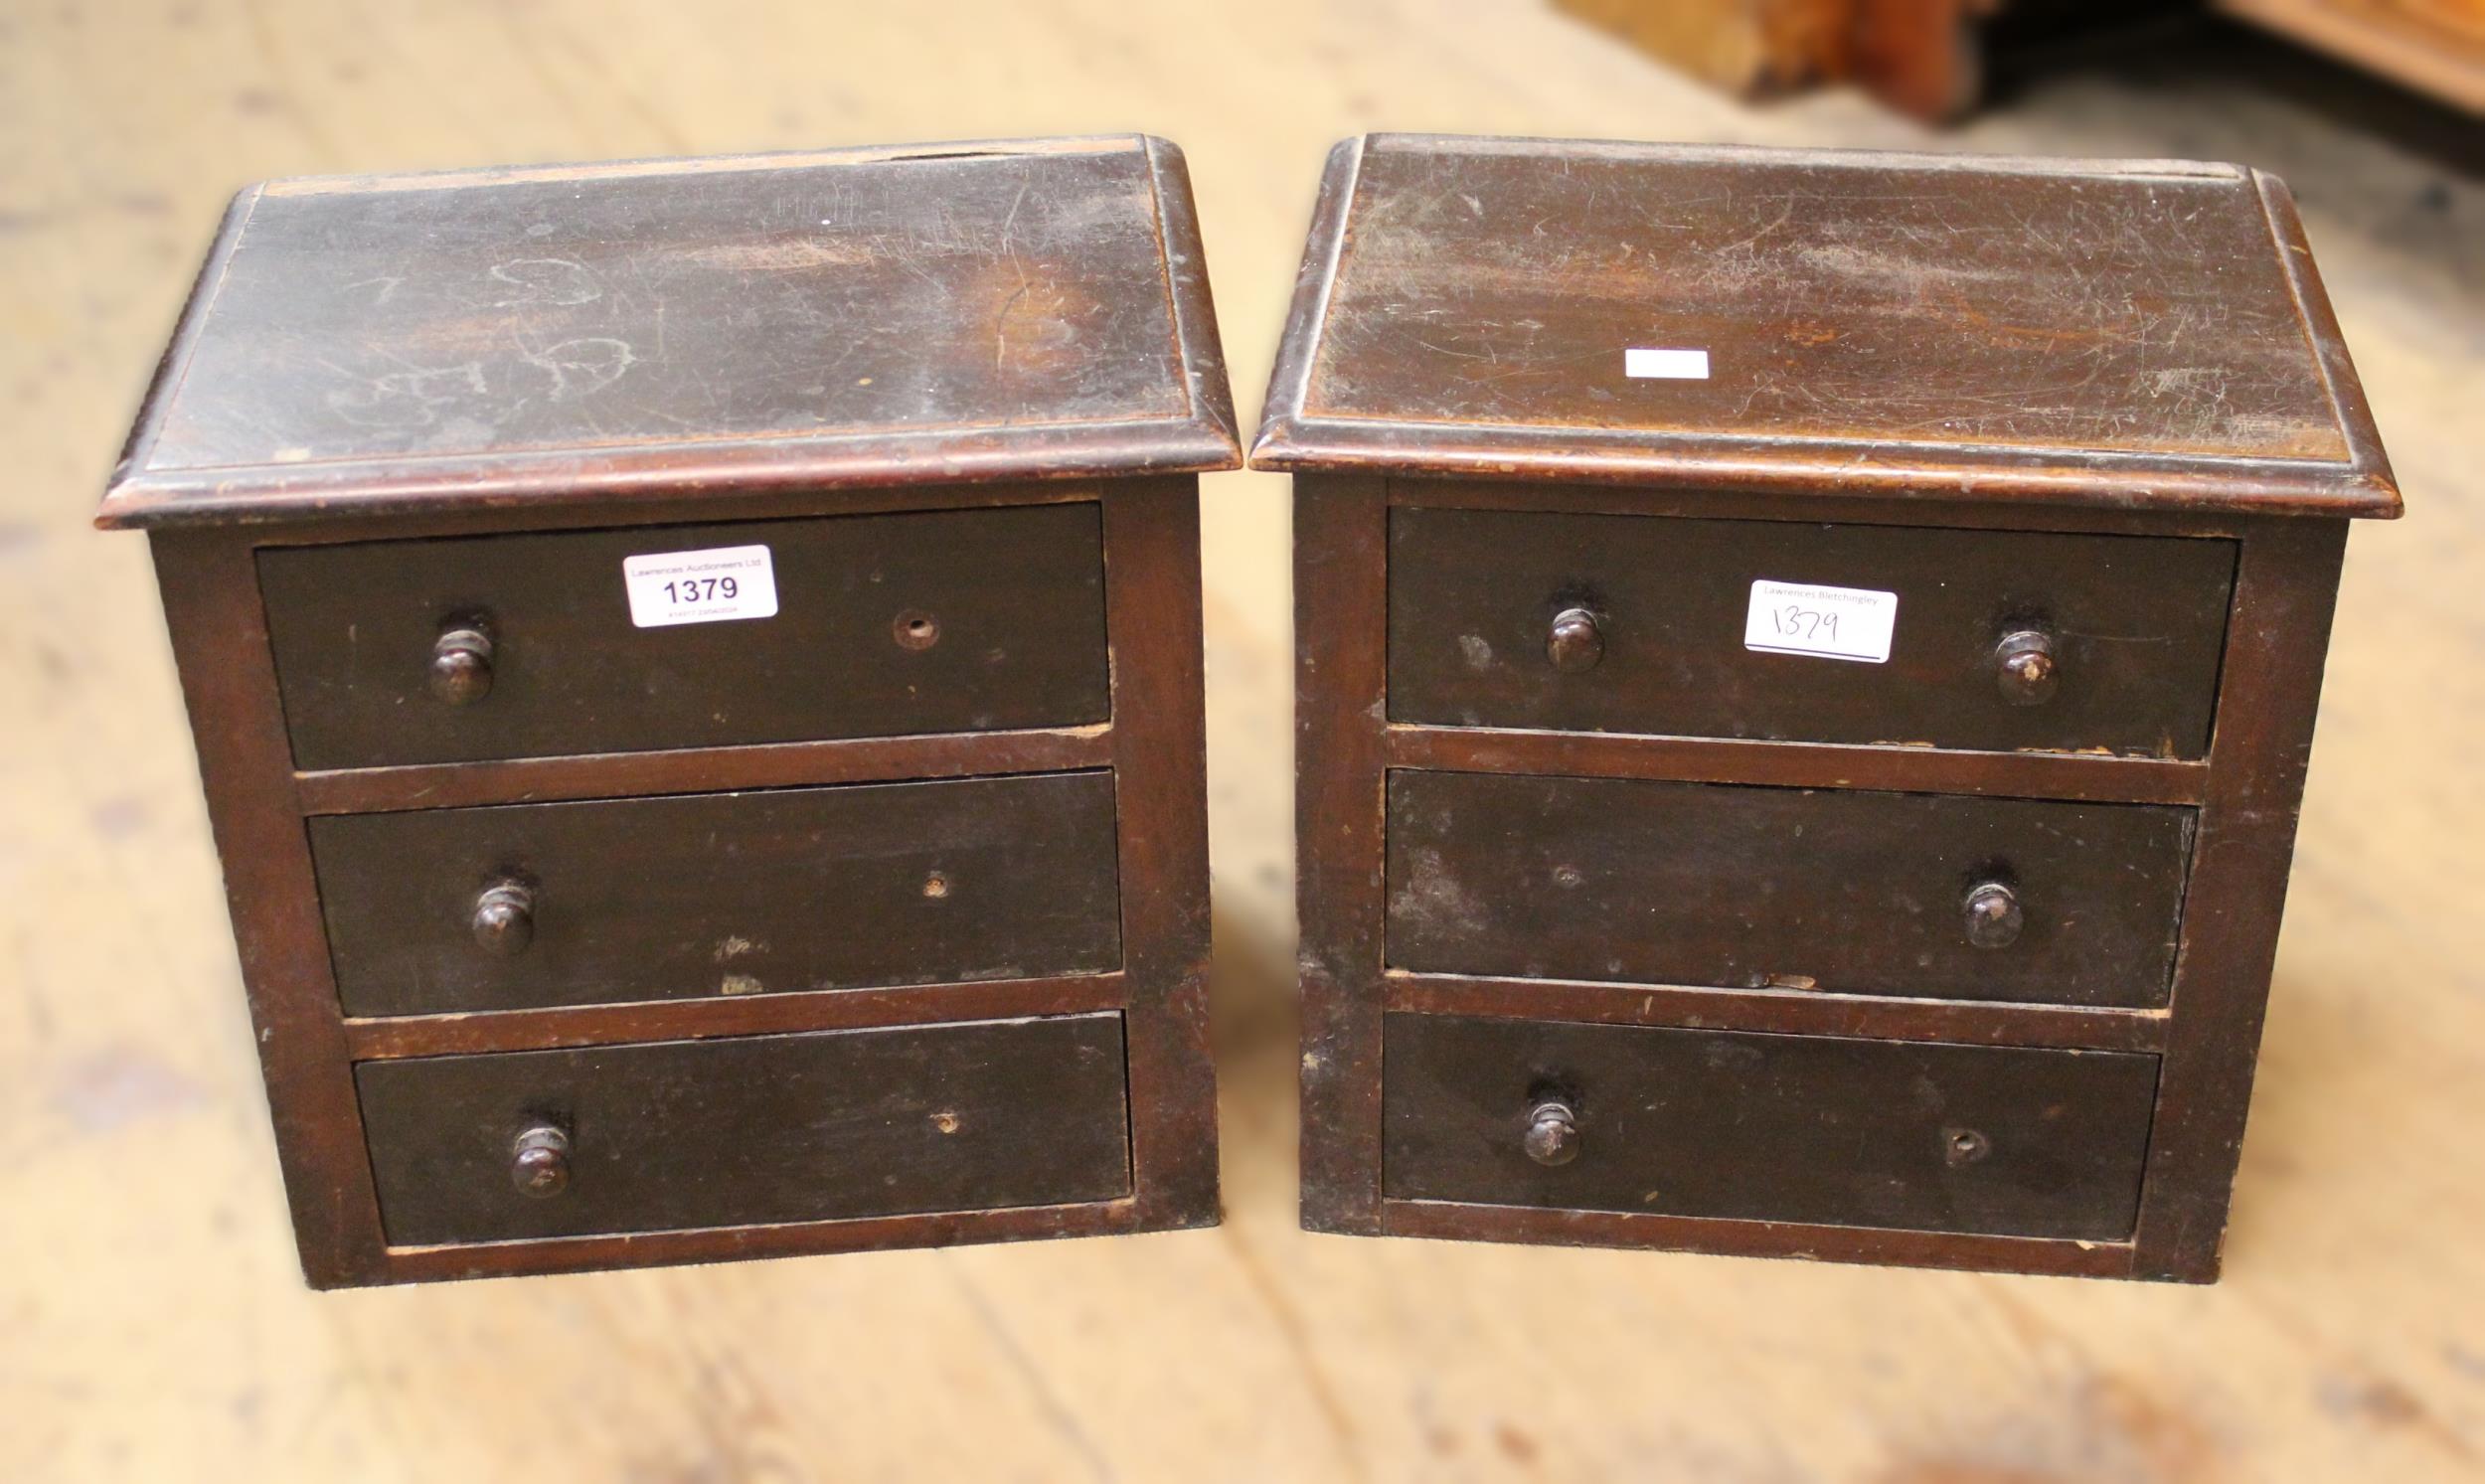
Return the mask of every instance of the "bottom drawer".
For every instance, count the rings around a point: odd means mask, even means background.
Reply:
[[[1130,1193],[1122,1017],[1108,1013],[1040,1020],[921,1026],[366,1063],[355,1071],[387,1238],[394,1246],[475,1242],[1101,1201]]]
[[[2148,1055],[1892,1042],[1391,1013],[1384,1044],[1384,1194],[1400,1199],[2104,1240],[2125,1239],[2134,1226],[2159,1065]]]

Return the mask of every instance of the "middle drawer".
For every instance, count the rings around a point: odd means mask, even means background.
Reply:
[[[1114,782],[1109,771],[314,817],[309,834],[337,985],[347,1014],[378,1017],[1108,971],[1120,965]]]
[[[1747,988],[1777,986],[1847,993],[2130,1007],[2167,1003],[2194,813],[2178,807],[1613,779],[1519,776],[1399,770],[1388,783],[1388,964],[1408,971]]]

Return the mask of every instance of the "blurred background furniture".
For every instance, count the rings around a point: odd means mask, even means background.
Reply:
[[[2471,113],[2485,115],[2485,0],[2212,0],[2218,10],[2386,77]]]
[[[1762,96],[1821,82],[1852,82],[1899,111],[1929,120],[1949,119],[1979,104],[1984,94],[1990,54],[2059,43],[2069,37],[2129,36],[2198,8],[2194,5],[2136,4],[2129,0],[1554,0],[1557,7],[1617,33],[1675,67],[1741,96]],[[2208,0],[2213,7],[2471,112],[2485,113],[2485,0]]]

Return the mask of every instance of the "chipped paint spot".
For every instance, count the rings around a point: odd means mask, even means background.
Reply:
[[[720,993],[729,996],[756,994],[764,991],[764,986],[760,980],[750,976],[739,974],[726,974],[720,984]]]

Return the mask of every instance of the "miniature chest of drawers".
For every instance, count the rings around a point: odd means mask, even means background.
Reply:
[[[2396,515],[2400,503],[2283,186],[2249,170],[2175,162],[2059,162],[1374,136],[1333,155],[1252,463],[1295,472],[1305,1224],[1327,1231],[1641,1245],[2092,1275],[2214,1279],[2259,1035],[2348,517]]]
[[[1207,882],[1195,473],[1240,462],[1184,170],[1170,145],[1126,137],[268,184],[239,198],[146,403],[98,523],[148,529],[221,855],[303,1265],[315,1286],[1205,1225],[1217,1219],[1213,1084],[1206,1038]]]

